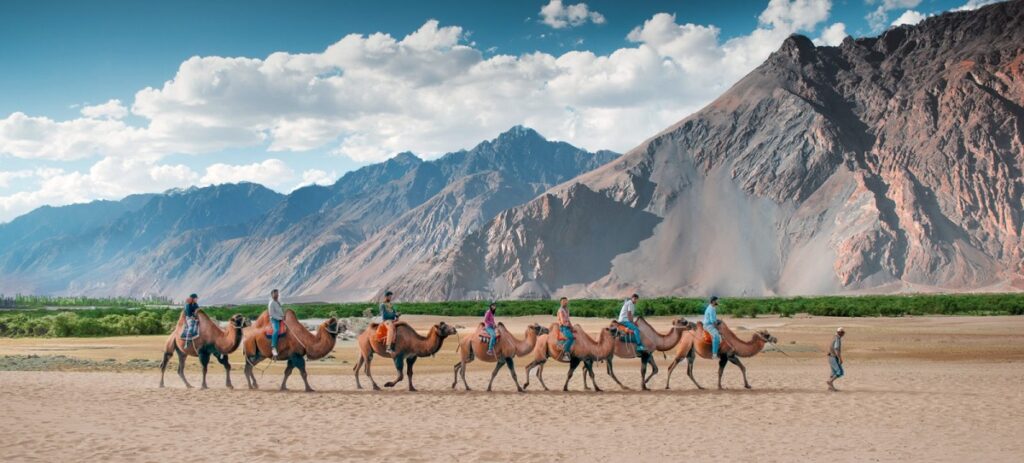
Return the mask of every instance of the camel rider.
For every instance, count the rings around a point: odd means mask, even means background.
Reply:
[[[494,355],[494,348],[497,336],[495,318],[496,306],[496,302],[491,302],[487,310],[484,315],[484,328],[489,336],[487,355]]]
[[[575,340],[568,307],[568,298],[563,296],[560,300],[560,306],[557,313],[557,317],[560,331],[564,339],[561,343],[562,349],[562,358],[567,360],[571,357],[571,350]]]
[[[186,300],[183,311],[184,317],[184,325],[181,336],[183,339],[190,340],[198,336],[198,323],[197,312],[199,307],[197,294],[193,293]]]
[[[618,322],[631,330],[632,334],[630,342],[634,343],[638,354],[645,351],[641,338],[639,329],[634,320],[635,312],[635,304],[638,300],[639,296],[634,294],[629,298],[624,300],[618,319]]]
[[[268,304],[268,312],[271,324],[273,329],[271,339],[271,346],[272,356],[275,360],[278,355],[277,346],[280,330],[280,326],[285,317],[284,310],[279,301],[279,289],[273,289],[271,293],[271,298]]]
[[[386,330],[386,352],[391,355],[394,351],[395,336],[394,323],[398,318],[399,314],[393,307],[392,302],[393,292],[387,291],[384,296],[384,300],[379,307],[382,319],[382,324]]]
[[[713,359],[718,356],[719,347],[721,342],[721,336],[718,329],[718,325],[720,322],[717,317],[718,297],[716,296],[712,296],[706,309],[704,314],[703,327],[706,332],[712,336],[712,342],[711,355]]]

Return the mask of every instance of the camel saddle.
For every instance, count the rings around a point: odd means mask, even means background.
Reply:
[[[703,331],[703,339],[704,343],[710,344],[713,342],[713,338],[711,334],[707,331]]]
[[[478,326],[477,334],[479,339],[482,343],[490,343],[490,335],[486,330],[482,321]],[[496,336],[496,341],[500,339],[500,332],[497,331],[497,328],[495,328]]]
[[[187,341],[191,341],[199,336],[199,322],[198,317],[186,317],[180,336],[182,340]]]
[[[620,337],[625,337],[633,334],[633,330],[627,326],[617,321],[613,320],[613,324],[616,326],[616,330],[621,333]]]
[[[386,324],[382,322],[378,324],[377,329],[375,335],[377,341],[381,343],[386,342],[388,329]]]
[[[287,325],[283,322],[281,322],[278,337],[283,337],[288,333]],[[273,325],[269,326],[266,326],[263,331],[264,334],[267,338],[271,338],[273,335]]]

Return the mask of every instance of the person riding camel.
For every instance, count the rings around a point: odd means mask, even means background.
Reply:
[[[285,317],[284,309],[279,301],[279,290],[274,288],[271,292],[271,298],[268,304],[268,313],[272,327],[271,344],[271,348],[272,358],[276,360],[278,355],[277,347],[279,335],[281,330],[281,323]]]
[[[199,308],[198,299],[198,295],[192,292],[185,301],[185,305],[183,310],[185,322],[185,326],[181,333],[181,337],[187,341],[189,341],[198,336],[198,321],[197,312]]]
[[[496,302],[491,302],[483,318],[484,327],[489,336],[488,345],[488,355],[494,355],[494,348],[497,338],[495,318],[496,306]]]
[[[717,358],[720,344],[721,342],[721,336],[718,330],[718,325],[720,322],[717,317],[717,307],[719,303],[719,300],[717,296],[712,296],[706,309],[704,314],[703,327],[705,331],[712,337],[711,358]]]
[[[384,336],[386,340],[386,351],[389,355],[394,353],[395,334],[394,323],[399,318],[399,313],[393,307],[392,302],[393,292],[387,291],[384,296],[384,301],[380,304],[379,309],[381,315],[382,321],[380,325],[385,331]],[[381,334],[378,330],[378,336]]]
[[[573,332],[573,328],[571,323],[567,297],[560,298],[560,306],[557,313],[557,317],[560,331],[564,339],[560,341],[562,348],[562,353],[561,357],[566,360],[571,358],[571,350],[575,340]]]
[[[635,293],[629,298],[624,300],[618,319],[618,323],[625,326],[631,331],[630,342],[634,343],[638,354],[645,350],[640,334],[639,328],[634,321],[635,313],[635,304],[638,300],[639,296]]]

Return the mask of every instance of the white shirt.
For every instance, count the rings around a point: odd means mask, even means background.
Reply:
[[[284,320],[284,310],[280,303],[276,300],[270,299],[268,306],[269,318],[279,320]]]
[[[630,317],[634,314],[635,307],[633,302],[631,298],[625,300],[620,311],[618,319],[619,322],[625,322],[630,321]]]

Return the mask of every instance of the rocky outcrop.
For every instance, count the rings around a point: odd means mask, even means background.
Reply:
[[[806,37],[792,36],[764,63],[709,106],[650,139],[615,162],[555,188],[531,202],[505,212],[445,252],[425,261],[391,284],[411,299],[480,297],[621,296],[624,291],[639,290],[649,294],[737,294],[756,295],[949,290],[995,290],[1019,288],[1024,281],[1024,176],[1024,1],[1014,1],[930,18],[917,25],[891,29],[878,38],[848,39],[837,47],[815,47]]]

